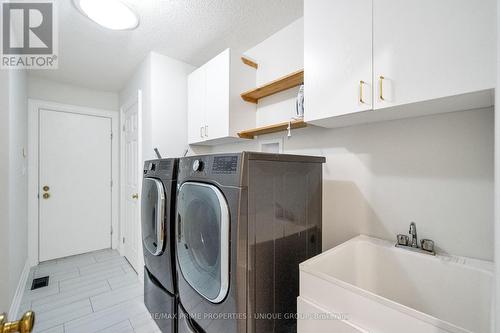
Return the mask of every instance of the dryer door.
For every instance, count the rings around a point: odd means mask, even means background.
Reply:
[[[221,191],[213,185],[191,182],[186,182],[180,188],[178,193],[177,214],[177,235],[176,239],[178,263],[183,277],[197,292],[211,302],[218,303],[222,301],[227,294],[229,286],[229,225],[230,221],[228,205]]]
[[[162,254],[164,250],[165,234],[165,228],[164,224],[165,218],[165,193],[162,182],[157,179],[151,178],[144,178],[142,192],[141,213],[142,235],[143,243],[146,249],[153,255],[158,256]]]

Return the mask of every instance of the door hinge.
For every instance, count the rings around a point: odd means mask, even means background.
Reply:
[[[123,237],[122,242],[124,245],[125,243],[125,237]]]
[[[113,138],[113,133],[111,131],[110,135],[111,141]]]
[[[110,232],[111,236],[113,233],[113,228],[111,225]]]

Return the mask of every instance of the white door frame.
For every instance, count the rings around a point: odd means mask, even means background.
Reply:
[[[143,167],[142,152],[142,123],[143,105],[142,90],[139,89],[127,97],[125,104],[120,105],[120,175],[124,174],[124,169],[125,165],[124,158],[124,136],[123,132],[124,120],[124,110],[128,109],[131,105],[137,103],[138,107],[138,162],[137,160],[138,166],[137,170],[141,171],[138,175],[138,186],[139,200],[141,199],[142,185],[142,172]],[[125,256],[125,250],[123,244],[124,231],[125,215],[125,196],[123,192],[125,185],[124,183],[125,177],[121,175],[120,180],[120,214],[119,225],[120,229],[119,246],[120,255]],[[138,253],[138,263],[139,271],[137,272],[140,279],[142,281],[144,272],[140,268],[144,266],[144,261],[142,249],[142,228],[139,220],[138,233],[139,241],[138,242],[139,246]],[[139,217],[140,213],[141,206],[139,203]]]
[[[112,195],[111,220],[112,231],[111,240],[112,248],[116,249],[119,243],[118,239],[119,221],[118,210],[119,212],[119,190],[118,186],[119,182],[119,145],[117,133],[119,132],[119,115],[118,111],[96,109],[53,102],[34,99],[28,99],[28,169],[27,173],[28,177],[28,259],[31,266],[36,266],[39,262],[39,201],[38,197],[39,183],[39,113],[40,109],[52,110],[56,111],[103,117],[111,119],[113,136],[112,145],[112,170],[111,174],[112,178]]]

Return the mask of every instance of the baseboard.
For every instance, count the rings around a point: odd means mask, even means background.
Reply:
[[[28,258],[26,261],[17,286],[15,294],[11,303],[10,310],[9,308],[8,318],[12,320],[16,320],[18,316],[19,309],[23,298],[25,288],[31,267]]]

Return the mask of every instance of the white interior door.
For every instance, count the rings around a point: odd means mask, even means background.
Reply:
[[[139,273],[140,261],[142,257],[140,238],[140,202],[139,198],[140,188],[139,189],[142,173],[141,162],[139,150],[139,101],[136,100],[122,108],[122,128],[123,132],[122,141],[122,215],[122,224],[123,228],[122,233],[122,238],[124,255],[135,270]]]
[[[39,113],[39,240],[39,260],[44,261],[111,247],[111,233],[112,206],[111,178],[112,162],[111,139],[112,126],[110,118],[41,109]]]

